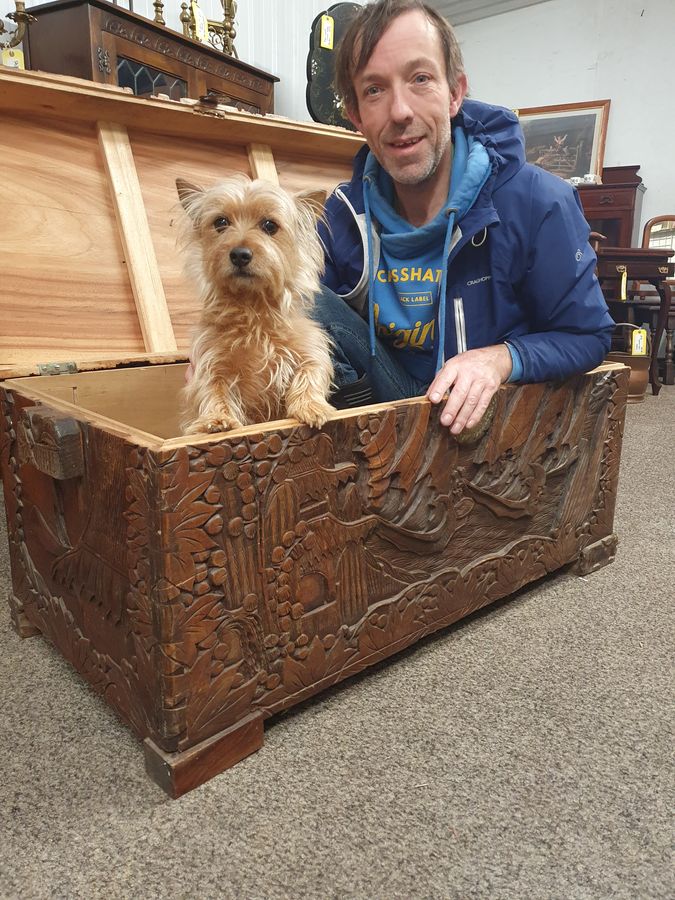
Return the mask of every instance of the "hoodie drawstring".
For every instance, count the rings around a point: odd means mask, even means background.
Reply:
[[[370,352],[371,357],[376,357],[376,342],[373,292],[372,288],[374,277],[373,243],[372,230],[372,222],[369,198],[370,179],[364,176],[363,183],[363,190],[365,221],[367,242],[368,268],[368,300],[369,322]]]
[[[445,361],[445,326],[446,294],[448,263],[448,259],[455,222],[458,212],[457,208],[447,208],[448,224],[444,244],[442,262],[442,270],[438,298],[438,347],[435,373],[439,372]]]

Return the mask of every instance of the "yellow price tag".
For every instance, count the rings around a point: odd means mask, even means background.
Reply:
[[[631,346],[631,354],[643,356],[647,355],[647,331],[643,328],[639,328],[632,331]]]
[[[321,35],[320,44],[321,48],[332,50],[334,45],[334,20],[332,16],[325,14],[321,16]]]
[[[2,65],[18,69],[25,69],[24,58],[24,53],[19,49],[13,48],[2,49],[1,60]]]

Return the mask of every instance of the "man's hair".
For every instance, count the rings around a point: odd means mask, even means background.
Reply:
[[[347,111],[358,111],[358,101],[353,84],[354,77],[364,68],[371,56],[377,43],[396,17],[412,11],[420,10],[438,32],[445,64],[447,81],[451,89],[455,89],[459,77],[464,71],[462,55],[455,33],[445,18],[423,0],[375,0],[364,5],[356,13],[338,47],[335,72],[335,86]]]

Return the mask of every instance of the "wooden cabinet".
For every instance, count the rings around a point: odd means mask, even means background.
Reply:
[[[645,190],[642,180],[637,174],[640,166],[625,166],[621,167],[604,167],[603,172],[603,185],[579,185],[578,191],[585,215],[592,229],[606,236],[606,245],[616,247],[635,247],[641,244],[640,226],[642,201]]]
[[[259,113],[274,112],[274,84],[278,78],[142,17],[102,0],[58,0],[30,8],[37,21],[30,24],[24,43],[30,68],[128,87],[138,96],[166,94],[174,99],[188,97],[196,99],[211,94],[221,102]]]

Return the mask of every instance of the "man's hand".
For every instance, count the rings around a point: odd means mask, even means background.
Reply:
[[[507,380],[512,370],[512,362],[510,353],[505,343],[484,348],[466,351],[449,360],[438,373],[429,388],[426,395],[432,403],[440,403],[446,391],[452,388],[447,402],[441,414],[441,424],[449,426],[452,434],[459,434],[465,427],[472,428],[478,424],[499,386]]]

